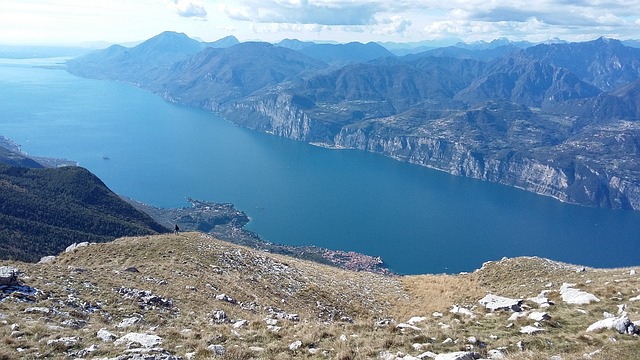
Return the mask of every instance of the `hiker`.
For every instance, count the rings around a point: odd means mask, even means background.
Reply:
[[[176,224],[174,229],[176,234],[178,233],[180,229],[178,225]]]

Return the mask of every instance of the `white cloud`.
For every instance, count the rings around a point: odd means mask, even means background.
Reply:
[[[412,23],[412,21],[408,20],[403,17],[399,15],[395,15],[390,18],[379,22],[383,25],[378,29],[374,30],[375,34],[385,35],[394,34],[403,34],[408,28]]]
[[[207,12],[203,5],[197,1],[181,0],[169,0],[169,8],[176,12],[179,16],[188,18],[192,18],[202,20],[206,20],[207,16]]]
[[[328,0],[320,1],[298,0],[246,0],[242,1],[230,1],[224,4],[224,12],[233,20],[250,21],[258,23],[281,23],[304,24],[337,25],[370,25],[376,23],[375,15],[384,10],[383,1],[338,1]]]
[[[395,0],[117,0],[90,2],[83,0],[0,0],[0,42],[60,43],[95,40],[132,41],[144,39],[166,30],[185,32],[190,35],[211,40],[232,34],[242,39],[254,39],[278,41],[285,37],[296,37],[307,40],[367,41],[417,41],[433,38],[455,37],[465,40],[491,40],[498,37],[507,37],[513,40],[539,41],[554,37],[575,41],[594,39],[602,35],[624,39],[640,37],[640,7],[637,0]],[[207,21],[189,21],[194,19]]]
[[[323,31],[330,31],[331,27],[326,25],[312,24],[301,24],[279,23],[272,23],[268,24],[253,24],[252,29],[255,33],[262,34],[291,33],[319,33]]]

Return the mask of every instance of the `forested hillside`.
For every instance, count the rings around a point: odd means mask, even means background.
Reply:
[[[94,175],[84,168],[72,166],[57,168],[27,168],[0,163],[0,259],[16,259],[26,261],[37,261],[43,256],[57,254],[74,242],[106,242],[122,236],[145,235],[163,233],[166,229],[121,199]]]

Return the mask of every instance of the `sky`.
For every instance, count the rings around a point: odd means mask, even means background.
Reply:
[[[414,42],[455,38],[468,42],[505,37],[514,41],[524,40],[536,42],[557,38],[569,41],[587,41],[603,36],[621,39],[640,39],[640,5],[637,0],[394,0],[236,0],[228,1],[206,0],[0,0],[0,44],[43,45],[74,45],[98,41],[113,43],[124,43],[145,40],[164,31],[176,31],[204,41],[214,41],[228,35],[235,35],[240,41],[257,40],[275,42],[288,38],[311,41]]]

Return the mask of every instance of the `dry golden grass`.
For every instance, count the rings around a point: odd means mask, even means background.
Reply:
[[[399,319],[407,319],[412,316],[425,316],[430,315],[434,312],[446,312],[455,304],[475,304],[478,299],[482,298],[485,294],[485,290],[481,288],[478,281],[473,276],[467,275],[419,275],[417,276],[406,276],[402,277],[402,282],[405,290],[409,296],[408,300],[398,301],[395,307],[396,314]]]
[[[618,304],[626,303],[632,320],[640,319],[640,302],[625,301],[640,293],[640,277],[629,275],[629,269],[593,270],[576,272],[577,267],[535,258],[508,259],[488,264],[472,274],[393,277],[346,271],[318,264],[262,252],[218,241],[200,233],[118,239],[111,243],[94,245],[61,255],[53,263],[44,265],[11,263],[22,270],[25,284],[41,290],[34,305],[8,298],[0,304],[0,359],[33,358],[38,354],[51,358],[66,358],[96,343],[101,347],[90,357],[115,357],[123,352],[124,347],[101,342],[94,336],[99,329],[105,328],[119,336],[129,332],[156,334],[163,339],[162,348],[181,357],[191,352],[198,359],[316,359],[375,359],[383,352],[417,355],[427,350],[440,353],[467,349],[467,337],[476,336],[487,348],[473,347],[485,356],[487,350],[504,347],[510,359],[535,359],[561,355],[564,360],[582,359],[584,354],[593,352],[593,359],[640,359],[638,338],[609,331],[586,333],[586,326],[603,318],[602,312],[616,313]],[[507,312],[487,313],[477,302],[487,293],[522,298],[535,296],[543,290],[549,290],[549,297],[557,303],[548,310],[553,318],[540,324],[546,331],[537,335],[521,335],[518,329],[533,322],[525,318],[509,322]],[[567,305],[560,301],[558,290],[563,282],[577,283],[576,287],[597,295],[603,301],[583,306]],[[122,287],[146,290],[172,301],[173,307],[142,307],[138,300],[125,298],[116,291]],[[231,320],[247,320],[245,327],[233,328],[231,322],[217,323],[212,320],[212,312],[222,309]],[[277,319],[278,332],[264,321],[275,313],[298,314],[300,321]],[[414,316],[426,317],[417,330],[400,330],[394,326]],[[79,336],[79,342],[70,348],[46,343],[67,336]],[[448,312],[454,303],[472,309],[476,317],[472,318]],[[207,346],[221,343],[227,351],[223,356],[213,357]],[[141,318],[140,322],[126,329],[116,327],[122,320],[133,316]],[[32,305],[52,309],[49,314],[23,313]],[[79,331],[62,324],[69,319],[87,322]],[[396,320],[388,326],[376,326],[376,321],[390,318]],[[216,295],[224,294],[235,299],[235,303],[217,300]],[[296,340],[302,341],[302,348],[292,351],[288,346]],[[82,310],[86,304],[100,308],[92,313]],[[526,351],[521,352],[515,344],[524,341]],[[443,312],[443,317],[432,317],[433,312]],[[537,305],[527,300],[527,305],[535,309]],[[422,350],[414,349],[413,344],[421,344]],[[134,266],[137,272],[125,271]],[[17,323],[17,332],[10,328]]]

